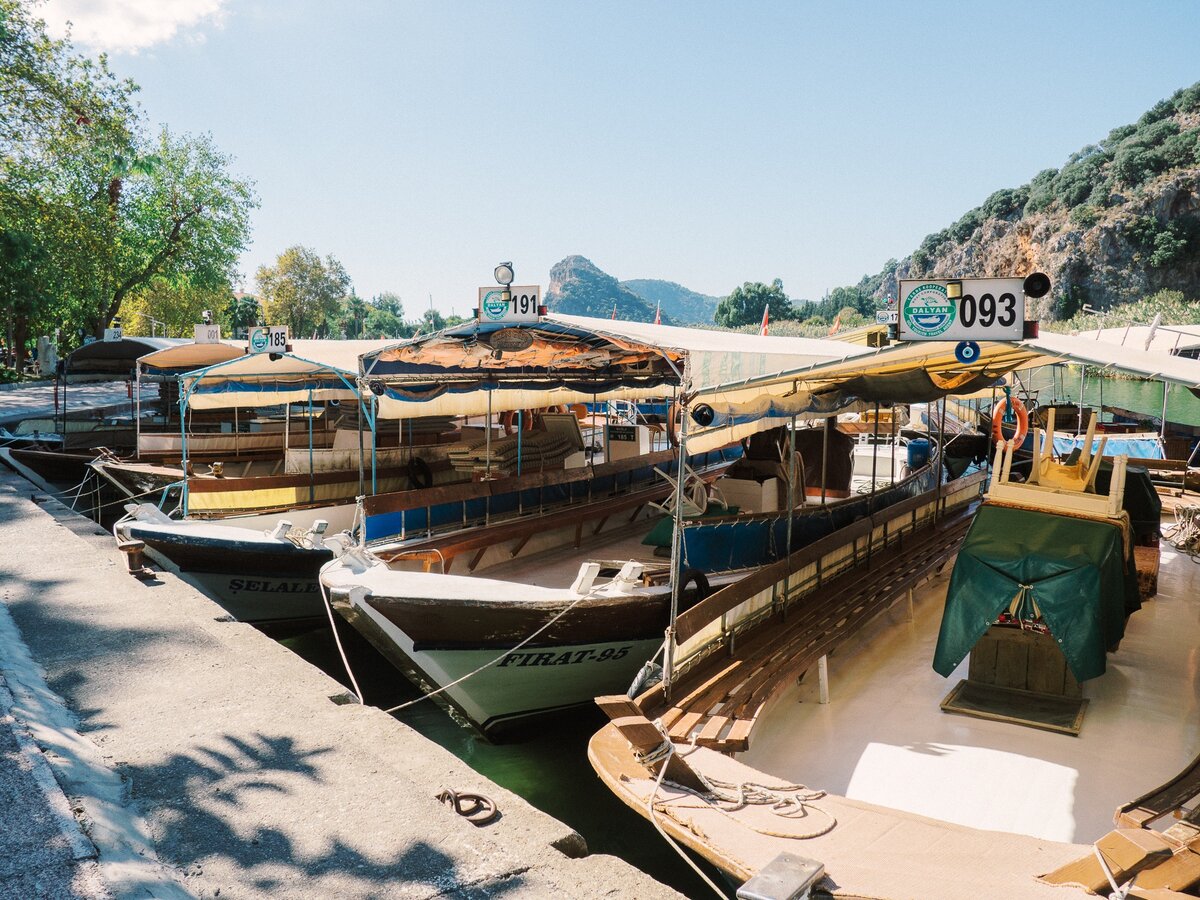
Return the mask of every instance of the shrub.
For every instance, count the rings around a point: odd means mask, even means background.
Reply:
[[[1073,224],[1084,228],[1088,228],[1095,224],[1099,218],[1099,212],[1094,206],[1088,205],[1080,205],[1071,210],[1070,219]]]

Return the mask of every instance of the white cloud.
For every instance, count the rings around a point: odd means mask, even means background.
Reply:
[[[203,34],[196,29],[207,24],[220,25],[223,21],[225,0],[50,0],[36,11],[44,19],[51,34],[63,37],[70,21],[73,41],[78,45],[98,51],[135,53],[140,50],[169,40],[181,33],[192,39],[203,40]]]

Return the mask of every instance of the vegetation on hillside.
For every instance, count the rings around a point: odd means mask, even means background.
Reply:
[[[679,324],[706,324],[711,323],[720,298],[698,293],[674,282],[657,279],[635,279],[620,282],[620,285],[643,299],[651,306],[661,305],[661,311]]]

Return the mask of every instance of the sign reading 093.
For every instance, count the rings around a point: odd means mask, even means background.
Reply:
[[[1021,340],[1024,328],[1024,296],[1021,278],[996,278],[998,279],[924,280],[900,280],[899,338],[903,340]],[[961,297],[951,297],[946,285],[951,284],[961,285]]]

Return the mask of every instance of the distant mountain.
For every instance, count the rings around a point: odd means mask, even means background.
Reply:
[[[657,279],[634,279],[621,282],[621,286],[626,288],[645,300],[653,307],[660,303],[664,315],[668,315],[680,324],[712,324],[715,310],[720,298],[695,292],[674,282]]]
[[[610,318],[615,304],[618,318],[629,321],[653,322],[655,315],[655,305],[626,288],[614,277],[602,271],[585,257],[574,255],[563,259],[551,268],[546,304],[552,312],[574,315]],[[662,324],[675,324],[664,309],[662,317]]]
[[[1102,308],[1133,301],[1165,288],[1181,292],[1189,299],[1200,299],[1200,86],[1199,82],[1154,105],[1135,123],[1114,128],[1104,139],[1073,154],[1060,169],[1045,169],[1021,187],[998,190],[948,228],[927,236],[918,249],[904,259],[890,261],[880,274],[865,277],[853,291],[878,299],[896,294],[898,278],[1024,275],[1037,270],[1051,275],[1052,293],[1038,304],[1041,318],[1064,319],[1076,314],[1085,303]]]

